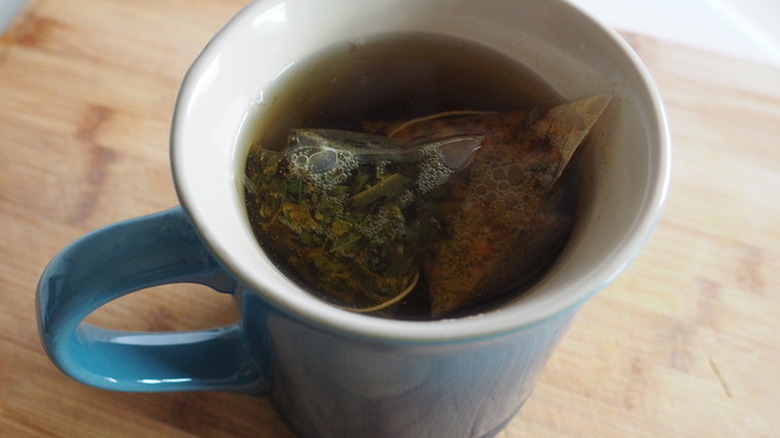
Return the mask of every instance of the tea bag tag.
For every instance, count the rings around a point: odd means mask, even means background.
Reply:
[[[611,95],[602,94],[559,105],[551,109],[543,120],[536,126],[536,135],[541,138],[547,137],[554,139],[554,147],[561,152],[561,159],[555,177],[555,181],[559,178],[566,168],[569,162],[579,147],[590,134],[593,127],[600,118],[612,99]]]

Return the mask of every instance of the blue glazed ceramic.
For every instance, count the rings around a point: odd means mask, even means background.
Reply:
[[[52,360],[65,374],[88,385],[119,391],[229,390],[269,396],[292,429],[305,438],[373,437],[378,438],[486,438],[496,435],[527,400],[545,363],[581,305],[616,277],[639,252],[660,214],[668,183],[670,147],[664,112],[652,81],[625,41],[563,0],[471,1],[445,0],[259,0],[244,8],[205,48],[183,81],[172,124],[171,155],[173,175],[181,206],[157,214],[121,222],[82,237],[57,255],[45,270],[39,283],[37,305],[41,341]],[[256,243],[243,206],[242,174],[254,118],[259,117],[274,94],[276,77],[297,61],[335,43],[360,43],[365,36],[402,31],[421,31],[452,35],[489,46],[536,71],[567,99],[604,93],[615,97],[601,124],[582,153],[581,209],[573,235],[551,271],[528,292],[497,309],[472,316],[430,321],[401,321],[350,312],[331,306],[306,292],[281,273]],[[233,296],[240,313],[239,323],[218,329],[179,333],[127,333],[91,326],[82,320],[103,304],[132,292],[158,285],[181,282],[199,283]]]
[[[70,245],[54,258],[44,272],[38,287],[37,303],[39,327],[47,352],[65,373],[89,385],[121,391],[205,390],[212,389],[258,391],[264,384],[262,368],[250,361],[243,331],[239,325],[212,330],[184,333],[131,333],[108,330],[81,323],[82,319],[105,303],[136,290],[174,282],[188,282],[204,284],[219,291],[233,293],[236,289],[236,282],[216,261],[201,243],[181,208],[177,207],[151,216],[120,222],[90,234]],[[214,362],[207,358],[220,358]]]

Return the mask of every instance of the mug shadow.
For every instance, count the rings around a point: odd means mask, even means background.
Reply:
[[[123,403],[127,405],[128,411],[149,421],[157,422],[162,425],[159,430],[166,430],[159,436],[184,436],[282,438],[297,438],[279,417],[267,398],[241,394],[218,392],[194,392],[188,393],[123,394]]]

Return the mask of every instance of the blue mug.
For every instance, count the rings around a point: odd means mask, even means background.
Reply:
[[[495,437],[530,396],[541,370],[582,304],[613,280],[639,252],[657,220],[668,185],[670,147],[664,112],[655,86],[637,57],[619,36],[564,0],[537,0],[464,2],[448,0],[328,0],[259,0],[244,8],[216,35],[193,64],[183,81],[172,122],[171,157],[175,184],[181,205],[163,212],[114,224],[80,238],[57,255],[45,270],[38,286],[37,307],[41,339],[48,355],[64,373],[85,384],[117,391],[174,391],[227,390],[269,396],[282,417],[301,438],[337,438],[365,436],[395,438],[432,437],[464,438]],[[263,101],[274,94],[274,78],[290,65],[324,47],[377,34],[422,31],[455,36],[494,48],[540,74],[566,99],[609,92],[615,99],[606,115],[605,131],[593,136],[583,155],[582,214],[566,247],[550,272],[525,294],[488,313],[433,321],[393,320],[345,311],[313,297],[279,271],[255,240],[244,210],[241,176],[250,139],[249,120],[264,110]],[[241,317],[234,325],[191,332],[145,333],[115,331],[87,324],[82,319],[109,301],[144,288],[179,282],[199,283],[234,296]]]

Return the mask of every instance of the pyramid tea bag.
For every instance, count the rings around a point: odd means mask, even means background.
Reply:
[[[612,98],[600,95],[543,110],[496,112],[453,111],[401,122],[364,122],[365,133],[319,129],[293,129],[285,146],[278,151],[255,146],[247,159],[247,204],[249,217],[259,241],[289,275],[301,281],[308,289],[329,302],[354,311],[391,313],[408,294],[425,295],[425,313],[437,317],[522,291],[550,265],[568,238],[573,219],[571,209],[564,206],[572,196],[570,185],[561,184],[570,161]]]
[[[438,219],[444,228],[444,237],[431,244],[422,268],[432,301],[432,314],[437,315],[488,301],[527,286],[551,263],[567,239],[572,222],[571,212],[562,208],[563,201],[570,196],[562,184],[557,184],[575,152],[585,139],[611,100],[606,94],[556,106],[546,112],[530,111],[464,114],[459,112],[436,115],[384,127],[389,137],[403,140],[422,136],[480,132],[485,137],[464,178],[448,183],[446,196]]]
[[[286,146],[279,152],[256,147],[247,158],[247,201],[249,216],[257,236],[266,249],[281,262],[292,277],[300,279],[310,290],[333,304],[357,311],[377,311],[398,301],[413,290],[419,280],[422,257],[431,239],[438,234],[434,211],[425,200],[439,196],[435,192],[452,174],[467,166],[482,141],[480,136],[458,135],[432,140],[406,142],[357,132],[299,129],[292,132]]]

